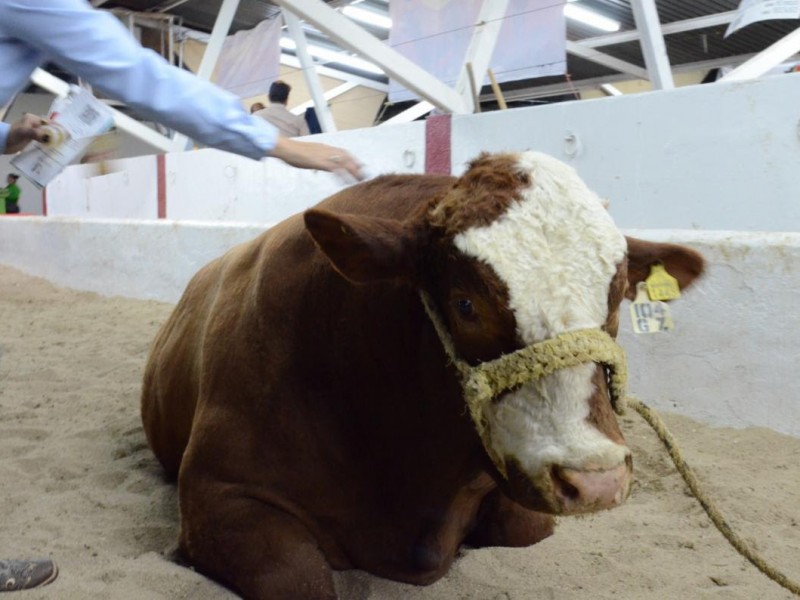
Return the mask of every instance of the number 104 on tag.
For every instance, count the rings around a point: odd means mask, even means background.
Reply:
[[[674,325],[667,303],[659,301],[650,301],[646,287],[642,282],[637,285],[637,294],[635,300],[631,303],[630,308],[631,319],[634,332],[638,334],[651,333],[657,333],[673,329]]]

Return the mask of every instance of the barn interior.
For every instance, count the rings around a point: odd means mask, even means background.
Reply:
[[[627,236],[690,246],[705,255],[708,272],[691,292],[671,305],[676,328],[665,334],[639,335],[623,311],[620,342],[629,354],[631,392],[664,413],[702,479],[747,539],[790,576],[797,563],[800,435],[795,331],[800,325],[792,296],[800,283],[800,113],[800,5],[741,0],[470,0],[455,8],[468,27],[425,20],[414,10],[445,10],[458,2],[377,0],[91,0],[95,9],[112,12],[139,42],[166,60],[238,95],[244,108],[267,101],[268,85],[278,78],[292,86],[288,107],[295,115],[314,114],[320,129],[306,139],[344,147],[358,157],[368,178],[385,173],[461,173],[480,152],[539,150],[569,163],[608,204],[610,215]],[[26,112],[45,116],[54,100],[79,84],[113,110],[116,127],[108,154],[72,164],[42,189],[21,177],[21,215],[0,215],[0,336],[0,430],[0,471],[9,484],[0,495],[10,515],[0,530],[0,556],[29,552],[55,556],[63,566],[59,581],[39,592],[41,598],[234,598],[231,592],[177,563],[174,546],[178,518],[175,487],[163,481],[140,432],[138,396],[144,357],[155,333],[197,270],[229,249],[344,188],[346,183],[329,172],[296,170],[274,159],[255,161],[207,147],[139,114],[51,61],[32,73],[29,85],[1,110],[9,124]],[[628,508],[568,522],[544,549],[466,550],[447,577],[429,588],[390,583],[361,572],[337,574],[337,587],[344,598],[666,598],[788,598],[787,594],[728,547],[680,482],[652,434],[631,414],[621,423],[639,458],[639,478]],[[498,60],[503,49],[516,58],[530,41],[526,62],[510,67]],[[444,75],[429,49],[456,55]],[[412,40],[391,37],[405,17]],[[0,174],[16,172],[11,155],[2,155]],[[414,58],[404,42],[426,40]]]

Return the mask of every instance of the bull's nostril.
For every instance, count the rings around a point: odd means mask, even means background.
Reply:
[[[627,496],[630,486],[630,468],[625,464],[620,464],[612,469],[596,470],[582,469],[578,470],[562,466],[554,466],[550,468],[551,483],[555,501],[559,503],[560,510],[565,513],[573,514],[612,507],[622,503]]]
[[[559,467],[555,466],[551,470],[551,477],[557,494],[562,498],[569,501],[577,501],[580,497],[580,490],[568,481],[561,475]]]

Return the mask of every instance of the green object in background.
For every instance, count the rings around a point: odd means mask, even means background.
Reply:
[[[18,202],[20,195],[20,189],[15,183],[11,183],[1,190],[0,191],[0,214],[9,212],[9,209],[17,207]]]

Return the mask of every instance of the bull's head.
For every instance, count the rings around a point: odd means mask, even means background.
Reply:
[[[480,156],[444,195],[431,200],[412,220],[400,221],[308,211],[305,225],[340,273],[357,282],[399,278],[419,288],[429,299],[434,314],[440,316],[454,355],[469,365],[478,365],[572,331],[590,329],[617,336],[620,303],[649,272],[649,266],[661,261],[685,288],[703,271],[703,260],[697,253],[679,246],[626,239],[615,226],[599,198],[584,185],[573,169],[546,155],[527,153]],[[612,507],[624,501],[630,489],[632,461],[609,400],[608,373],[603,364],[590,362],[564,368],[510,388],[481,408],[479,432],[485,427],[484,445],[497,466],[496,480],[515,500],[533,509],[560,514],[574,514]]]

